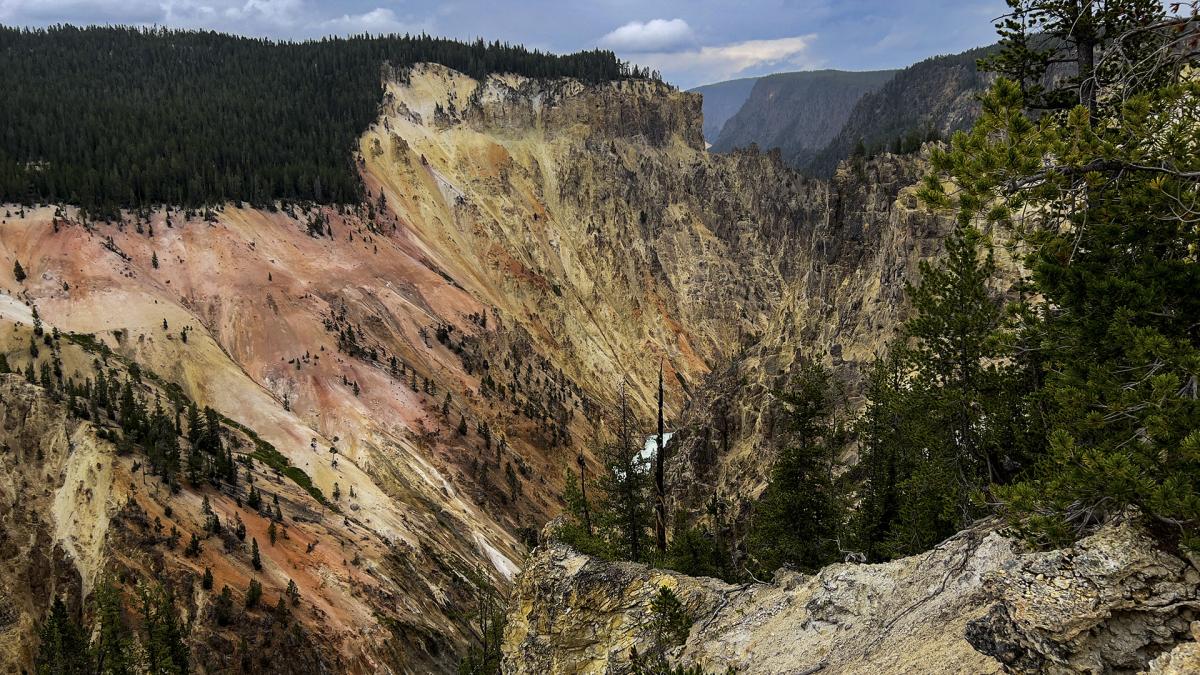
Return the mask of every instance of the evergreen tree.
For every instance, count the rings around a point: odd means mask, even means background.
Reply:
[[[251,579],[247,591],[245,599],[245,604],[248,609],[254,609],[259,603],[262,596],[262,586],[257,580]]]
[[[142,644],[145,656],[144,667],[145,672],[154,675],[186,675],[189,671],[189,662],[190,654],[185,642],[186,632],[177,615],[171,594],[158,585],[142,584],[139,590],[143,637]]]
[[[93,652],[94,656],[94,672],[106,675],[131,675],[135,672],[133,650],[129,631],[122,613],[122,603],[120,591],[110,580],[104,580],[94,591],[95,614],[98,627],[94,640]]]
[[[501,647],[506,621],[506,615],[504,603],[500,601],[494,589],[478,571],[470,575],[474,588],[474,613],[470,628],[477,642],[471,646],[459,664],[458,672],[462,675],[494,675],[501,672]]]
[[[208,205],[241,201],[272,208],[275,200],[351,203],[359,200],[363,191],[352,155],[359,135],[375,119],[383,91],[382,69],[398,75],[417,62],[438,62],[481,80],[492,72],[511,72],[533,77],[573,76],[588,82],[603,82],[645,75],[619,61],[610,50],[551,55],[504,43],[462,42],[426,36],[362,36],[282,43],[201,31],[107,27],[78,28],[64,25],[44,29],[0,28],[0,89],[12,93],[0,101],[0,148],[0,201],[77,203],[93,218],[113,218],[120,208],[168,204],[203,207],[206,220],[214,217]]]
[[[189,557],[195,557],[199,555],[201,551],[201,542],[198,536],[193,532],[189,544],[185,551],[185,555]]]
[[[665,476],[665,434],[663,369],[661,361],[658,376],[657,417],[657,426],[654,481],[655,489],[655,537],[657,550],[660,555],[666,553],[667,541],[666,483]]]
[[[259,549],[256,538],[252,538],[252,552],[251,559],[252,565],[255,570],[261,571],[262,565]]]
[[[1161,82],[1156,72],[1137,62],[1165,44],[1154,31],[1145,28],[1163,19],[1163,4],[1157,0],[1109,0],[1090,2],[1075,0],[1007,0],[1009,10],[997,23],[1001,50],[981,63],[984,69],[1010,77],[1021,86],[1028,104],[1038,109],[1068,109],[1080,104],[1095,115],[1100,102],[1099,91],[1112,91],[1118,84],[1125,96]],[[1069,64],[1070,76],[1062,77],[1060,64]]]
[[[13,270],[14,278],[18,283],[22,283],[26,278],[26,273],[19,260],[15,260]]]
[[[833,420],[833,402],[829,375],[826,369],[817,363],[804,364],[792,390],[776,395],[788,408],[787,418],[793,440],[782,449],[773,466],[769,485],[755,505],[752,526],[747,539],[747,550],[759,570],[768,573],[786,563],[805,571],[813,571],[837,559],[839,551],[837,540],[844,517],[840,491],[834,477],[835,456],[844,440],[839,426]]]
[[[690,576],[700,576],[718,578],[733,581],[736,575],[731,567],[731,557],[729,551],[723,547],[715,533],[705,528],[700,527],[682,528],[677,525],[667,551],[665,566]]]
[[[1048,443],[1039,463],[1016,484],[996,491],[996,499],[1008,519],[1033,539],[1046,545],[1067,542],[1131,505],[1163,523],[1189,547],[1200,548],[1200,401],[1197,391],[1200,344],[1193,317],[1200,316],[1200,270],[1194,261],[1200,235],[1194,226],[1200,195],[1200,150],[1193,141],[1200,133],[1200,120],[1192,113],[1200,100],[1200,83],[1180,78],[1182,53],[1162,50],[1139,56],[1159,69],[1143,80],[1153,86],[1133,94],[1123,81],[1097,93],[1100,102],[1119,94],[1121,106],[1077,107],[1065,114],[1030,119],[1018,84],[1002,78],[985,97],[982,116],[970,133],[956,135],[949,149],[932,155],[937,174],[928,180],[921,196],[932,205],[958,208],[960,219],[981,218],[1007,230],[1022,244],[1038,298],[1031,312],[1041,387],[1030,394],[1041,407]],[[1143,24],[1145,33],[1182,26],[1178,20]],[[951,196],[940,182],[949,177],[964,189]]]
[[[642,444],[634,414],[629,405],[624,384],[622,384],[618,405],[616,434],[600,451],[606,469],[597,482],[603,501],[598,516],[609,533],[608,538],[612,553],[618,558],[641,562],[646,556],[647,527],[653,524],[650,491],[650,471],[647,460],[641,456]]]
[[[1019,387],[1020,373],[1007,358],[1011,341],[1002,297],[988,286],[995,272],[994,256],[977,230],[961,225],[946,239],[946,258],[938,263],[922,263],[920,285],[907,287],[915,316],[904,324],[901,340],[875,368],[870,383],[870,403],[860,423],[862,503],[856,519],[859,546],[874,560],[924,551],[987,512],[981,499],[994,483],[1006,483],[1021,468],[1031,450],[1018,436],[1017,425],[1022,418]]]
[[[70,615],[62,599],[56,597],[51,607],[50,612],[41,628],[38,652],[35,662],[36,672],[40,675],[86,675],[91,673],[90,654],[88,640],[82,628]]]
[[[858,488],[861,499],[853,518],[855,541],[870,562],[890,558],[892,550],[888,540],[900,517],[901,483],[913,474],[913,464],[922,457],[911,449],[927,444],[925,421],[919,409],[919,396],[908,395],[906,358],[902,347],[894,346],[885,357],[876,360],[869,376],[867,390],[867,407],[857,426],[861,452],[860,461],[855,471],[862,478]]]
[[[215,600],[213,608],[214,616],[218,625],[222,626],[226,626],[230,624],[234,617],[234,610],[232,593],[227,585],[223,585],[222,589]]]

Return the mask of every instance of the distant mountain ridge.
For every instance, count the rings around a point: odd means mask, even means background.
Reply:
[[[756,144],[764,148],[781,148],[785,161],[801,167],[837,135],[844,125],[857,102],[889,81],[896,74],[894,70],[859,72],[822,70],[778,74],[759,78],[745,103],[724,125],[711,149],[721,152]]]
[[[900,70],[855,72],[830,70],[784,73],[758,77],[735,113],[727,110],[748,80],[721,82],[691,90],[704,95],[704,132],[713,152],[726,152],[755,145],[764,150],[779,148],[786,162],[810,175],[830,176],[840,161],[852,155],[860,145],[869,154],[885,151],[909,152],[931,137],[944,137],[971,124],[978,114],[977,96],[990,82],[989,74],[979,71],[975,62],[996,50],[994,45],[949,55],[934,56]]]
[[[897,72],[893,78],[876,91],[864,95],[855,105],[843,127],[829,143],[807,163],[796,166],[816,175],[830,175],[839,162],[852,154],[859,143],[870,153],[891,150],[898,144],[904,145],[907,138],[923,139],[931,135],[945,138],[956,131],[970,127],[979,113],[978,95],[991,81],[990,75],[977,69],[977,60],[993,52],[996,47],[988,46],[956,54],[932,57]]]

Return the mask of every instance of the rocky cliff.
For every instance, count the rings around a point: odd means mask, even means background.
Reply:
[[[505,673],[631,673],[631,653],[665,655],[671,663],[707,672],[770,673],[1092,673],[1185,672],[1197,666],[1195,634],[1200,631],[1200,570],[1196,563],[1161,551],[1134,517],[1110,524],[1067,550],[1029,554],[988,523],[957,535],[927,553],[879,565],[835,564],[810,577],[781,569],[770,583],[732,585],[627,563],[603,563],[554,542],[537,548],[517,583],[504,642]],[[674,645],[655,630],[656,612],[651,603],[661,588],[670,588],[683,605],[687,637]]]

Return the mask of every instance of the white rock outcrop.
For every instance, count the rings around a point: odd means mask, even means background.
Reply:
[[[603,562],[552,542],[537,550],[517,583],[504,642],[505,673],[629,673],[631,648],[643,654],[656,650],[650,602],[661,586],[672,588],[694,621],[686,642],[666,652],[673,664],[700,667],[704,672],[773,673],[1134,673],[1152,666],[1162,673],[1188,672],[1197,655],[1190,628],[1200,596],[1194,564],[1159,549],[1148,533],[1132,518],[1106,526],[1074,547],[1045,553],[1028,553],[990,525],[963,532],[924,554],[876,565],[834,564],[811,576],[781,570],[771,583],[737,585],[629,564]]]

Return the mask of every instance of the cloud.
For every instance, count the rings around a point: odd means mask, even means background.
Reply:
[[[206,28],[242,34],[296,39],[313,38],[334,34],[433,32],[433,20],[409,21],[400,18],[391,8],[367,5],[359,11],[336,13],[334,6],[311,0],[0,0],[0,20],[17,24],[38,25],[68,21],[79,23],[116,23],[138,25],[160,25],[181,28]]]
[[[370,11],[360,14],[345,14],[339,17],[322,21],[319,25],[323,33],[342,34],[356,34],[366,32],[374,34],[397,33],[416,33],[429,30],[429,23],[415,24],[400,20],[390,8],[376,8]]]
[[[129,0],[125,2],[118,2],[114,0],[0,0],[0,20],[13,23],[23,22],[56,23],[70,20],[79,23],[117,23],[137,23],[155,18],[161,11],[159,0]]]
[[[231,21],[242,22],[247,22],[253,25],[263,25],[283,29],[289,29],[297,27],[300,23],[305,9],[301,0],[248,0],[242,5],[225,8],[224,16]]]
[[[676,18],[671,20],[661,19],[654,19],[646,22],[632,21],[621,26],[602,37],[599,41],[601,45],[618,51],[644,53],[653,52],[667,52],[695,42],[693,32],[687,21]]]
[[[782,69],[811,69],[823,64],[810,54],[810,49],[816,35],[808,34],[799,36],[760,40],[751,40],[713,46],[705,46],[677,51],[658,51],[631,55],[632,60],[638,64],[651,67],[671,75],[673,81],[682,86],[691,86],[696,79],[711,81],[728,79],[740,75],[756,74],[760,71]]]

